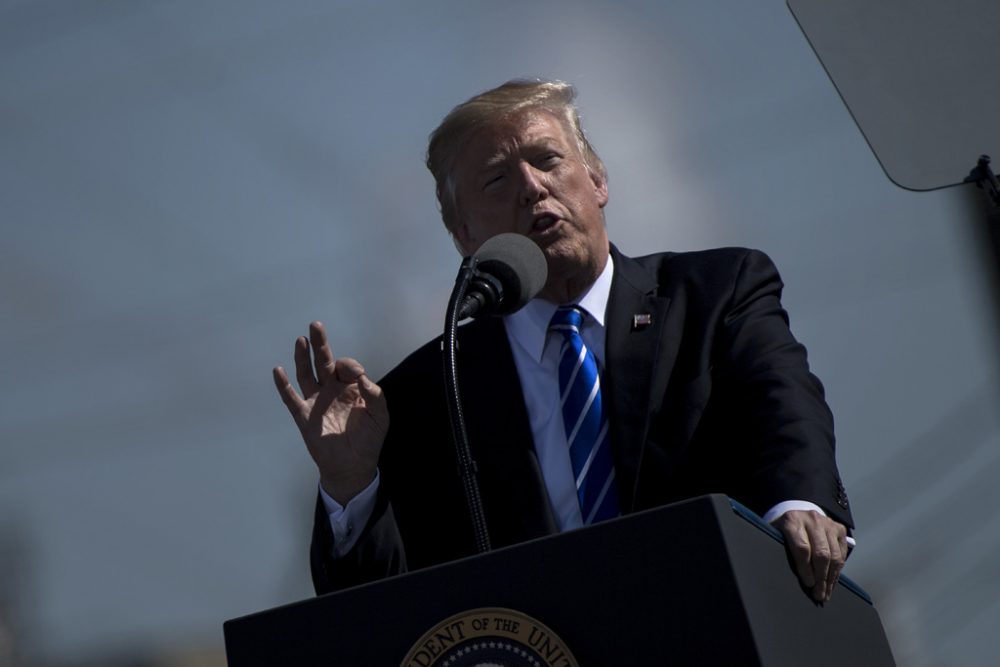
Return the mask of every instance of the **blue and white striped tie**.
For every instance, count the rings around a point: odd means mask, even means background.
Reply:
[[[577,306],[562,306],[555,312],[549,327],[550,331],[558,331],[563,337],[559,368],[560,395],[563,419],[584,525],[619,516],[619,511],[606,410],[601,399],[599,370],[594,356],[584,343],[580,333],[584,315]]]

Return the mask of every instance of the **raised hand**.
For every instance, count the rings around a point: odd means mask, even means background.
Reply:
[[[321,322],[312,322],[309,328],[309,339],[302,337],[296,339],[294,353],[297,380],[301,393],[301,397],[292,386],[284,369],[280,366],[273,369],[273,378],[279,394],[301,433],[308,450],[319,470],[321,483],[327,494],[343,505],[369,485],[375,476],[379,455],[389,424],[389,414],[381,388],[370,380],[359,362],[349,358],[334,359]]]

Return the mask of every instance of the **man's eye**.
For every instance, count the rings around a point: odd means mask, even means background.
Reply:
[[[547,166],[550,167],[556,165],[560,159],[560,155],[556,153],[548,153],[541,156],[538,161],[538,165],[543,167]]]
[[[487,178],[484,184],[484,189],[500,182],[503,177],[503,173],[499,174],[496,174]]]

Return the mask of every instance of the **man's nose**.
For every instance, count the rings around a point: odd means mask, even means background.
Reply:
[[[519,198],[522,205],[530,205],[540,200],[545,199],[548,195],[548,191],[544,179],[544,175],[529,164],[524,164],[520,166],[521,178]]]

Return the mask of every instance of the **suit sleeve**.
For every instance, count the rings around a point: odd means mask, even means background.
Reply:
[[[315,590],[320,595],[381,579],[405,572],[407,568],[405,554],[391,507],[380,490],[372,515],[352,549],[340,558],[333,558],[333,535],[326,509],[321,498],[317,498],[310,555],[312,576]]]
[[[776,268],[767,255],[751,250],[743,257],[719,331],[721,372],[733,396],[742,431],[736,438],[741,449],[737,457],[744,466],[745,492],[749,506],[765,509],[785,500],[807,500],[820,506],[833,518],[849,527],[853,525],[844,489],[836,466],[833,421],[820,381],[810,372],[805,349],[791,334],[787,315],[780,302],[782,283]]]

